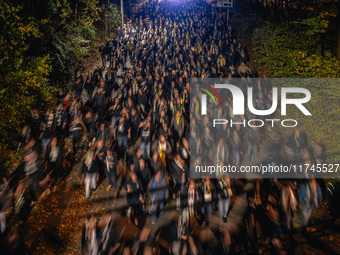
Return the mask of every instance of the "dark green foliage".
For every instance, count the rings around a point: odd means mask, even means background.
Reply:
[[[16,159],[16,153],[17,139],[23,124],[30,115],[30,109],[36,108],[42,111],[47,104],[51,101],[53,93],[63,88],[71,81],[76,69],[82,67],[84,59],[96,48],[93,42],[97,39],[95,25],[103,26],[107,1],[95,0],[24,0],[0,0],[0,71],[1,75],[0,84],[0,152],[5,159]],[[112,15],[111,19],[114,23],[117,18],[119,23],[121,18]],[[112,11],[118,9],[111,5]]]
[[[253,35],[254,51],[259,63],[267,72],[267,77],[309,78],[340,78],[340,62],[333,53],[332,49],[326,49],[321,43],[320,38],[329,38],[329,29],[334,21],[338,19],[338,12],[329,5],[319,5],[315,2],[309,1],[298,1],[290,4],[298,3],[300,9],[295,9],[291,6],[290,12],[292,15],[289,19],[289,24],[285,23],[284,7],[275,5],[273,1],[267,1],[266,13],[276,13],[276,18],[263,20],[258,12],[253,13],[256,17],[256,27],[250,22],[246,26]],[[340,158],[340,107],[339,109],[340,96],[339,79],[332,83],[322,84],[309,84],[306,88],[310,90],[312,95],[312,99],[306,106],[313,115],[309,117],[299,114],[301,112],[292,110],[287,115],[298,120],[300,129],[306,133],[311,141],[320,143],[325,146],[327,161],[334,163],[339,162]],[[320,53],[320,47],[324,50]],[[294,14],[300,13],[301,15],[293,15]]]
[[[73,22],[67,26],[64,26],[62,30],[56,33],[51,36],[51,64],[53,67],[53,71],[51,75],[51,78],[55,84],[61,85],[67,83],[71,78],[75,71],[83,65],[84,58],[89,56],[90,52],[93,47],[93,43],[92,41],[95,37],[94,30],[89,25],[85,23],[78,25],[74,22]]]

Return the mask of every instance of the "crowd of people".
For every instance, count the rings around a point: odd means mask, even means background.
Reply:
[[[198,101],[190,102],[190,79],[221,78],[243,78],[245,88],[251,86],[256,87],[255,94],[258,109],[265,109],[271,105],[271,84],[253,84],[252,79],[256,76],[247,64],[249,58],[243,46],[237,39],[230,25],[226,26],[224,19],[210,4],[202,0],[192,1],[145,1],[133,19],[117,30],[116,37],[100,47],[102,65],[85,75],[80,70],[76,74],[72,88],[66,93],[61,92],[57,95],[56,106],[41,114],[36,110],[32,110],[32,116],[20,135],[20,147],[24,151],[13,195],[19,216],[23,193],[32,207],[37,201],[37,193],[47,184],[57,185],[65,174],[65,158],[69,156],[73,159],[82,161],[80,183],[84,184],[86,200],[91,201],[92,192],[96,190],[99,180],[106,179],[107,191],[117,196],[122,185],[126,193],[127,210],[126,215],[134,224],[143,229],[137,237],[138,248],[124,245],[110,215],[105,214],[98,223],[93,215],[88,218],[83,230],[82,243],[82,254],[111,254],[118,252],[125,254],[162,254],[150,234],[150,226],[141,226],[139,219],[150,213],[152,226],[164,212],[164,208],[170,199],[175,199],[179,217],[169,228],[169,254],[212,254],[218,251],[230,252],[231,238],[225,226],[234,193],[242,192],[228,175],[224,175],[200,180],[191,179],[189,171],[191,150],[200,150],[200,144],[209,144],[216,140],[216,150],[204,152],[207,159],[213,162],[239,166],[246,156],[249,160],[257,156],[261,138],[268,131],[257,128],[223,125],[221,132],[213,133],[207,126],[204,132],[197,129],[190,129],[190,125],[210,120],[209,113],[202,120],[198,113],[201,106]],[[281,233],[292,230],[292,219],[297,210],[299,201],[302,207],[303,215],[302,227],[306,227],[313,209],[321,204],[322,195],[320,184],[313,179],[298,182],[272,179],[257,180],[252,191],[247,194],[248,209],[244,218],[244,234],[238,252],[257,252],[259,248],[256,222],[260,223],[261,229],[275,251],[283,254],[284,250],[280,241]],[[289,160],[322,160],[322,147],[314,147],[311,151],[297,129],[287,143]],[[191,233],[197,228],[211,228],[211,215],[216,208],[220,219],[220,237],[216,236],[216,241],[206,246],[201,245]],[[6,200],[2,198],[0,220],[2,233],[9,233],[3,242],[3,246],[13,255],[12,238],[17,233],[6,229],[6,212],[8,208]],[[265,160],[275,161],[279,156],[279,136],[274,132],[269,135],[274,146]],[[232,99],[229,95],[224,110],[230,118]],[[2,166],[0,184],[5,187],[8,183]],[[128,171],[119,172],[119,163]],[[3,187],[4,193],[1,198],[8,197],[7,190]],[[221,110],[213,113],[217,116],[223,114]],[[117,184],[119,176],[124,180]]]

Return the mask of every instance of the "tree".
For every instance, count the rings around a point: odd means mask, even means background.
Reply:
[[[339,7],[339,0],[324,0],[320,1],[310,0],[305,0],[287,1],[281,0],[277,1],[271,0],[259,0],[263,6],[262,6],[266,11],[262,12],[262,17],[265,18],[269,17],[270,22],[275,22],[279,24],[286,22],[286,29],[294,29],[304,33],[310,36],[310,40],[314,40],[317,46],[317,52],[320,56],[324,53],[324,49],[326,33],[328,32],[333,33],[329,30],[333,22],[338,25]],[[334,32],[338,34],[338,31]]]
[[[1,28],[0,37],[0,72],[2,75],[0,82],[0,150],[3,151],[13,146],[13,137],[16,137],[25,118],[29,113],[30,109],[40,100],[49,100],[51,97],[51,91],[47,84],[47,78],[51,70],[47,63],[49,58],[48,55],[36,57],[30,56],[26,56],[29,46],[29,40],[33,38],[38,38],[40,34],[34,19],[23,20],[19,15],[22,8],[8,0],[0,0],[0,24]]]
[[[31,110],[34,106],[41,110],[51,101],[53,92],[65,87],[69,83],[77,68],[82,67],[84,59],[95,49],[94,44],[96,37],[96,30],[95,25],[101,25],[104,20],[106,0],[0,0],[0,71],[1,75],[0,86],[0,152],[6,158],[14,154],[17,138],[20,130]],[[77,5],[77,20],[75,11]]]
[[[337,46],[331,42],[337,37],[339,16],[336,8],[331,9],[338,1],[329,2],[323,1],[302,1],[287,2],[289,6],[280,4],[276,1],[263,0],[267,12],[260,11],[256,13],[267,19],[263,22],[260,17],[256,17],[258,22],[253,34],[253,41],[255,45],[254,51],[259,61],[267,72],[268,77],[307,78],[340,78],[340,62],[336,57],[334,49]],[[312,113],[311,117],[300,116],[298,112],[289,112],[289,115],[298,120],[301,130],[307,133],[311,139],[315,140],[325,145],[327,160],[330,162],[338,162],[340,158],[339,132],[335,132],[340,129],[339,113],[339,109],[338,105],[340,100],[339,79],[333,79],[323,83],[313,84],[308,83],[306,87],[312,93],[312,98],[306,106]],[[290,7],[289,14],[290,12],[289,27],[284,21],[283,9]],[[266,14],[270,14],[272,10],[276,18],[267,18]],[[325,49],[324,45],[333,45]]]

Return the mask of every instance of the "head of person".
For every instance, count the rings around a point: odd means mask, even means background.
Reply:
[[[131,179],[134,183],[135,182],[137,181],[137,174],[136,176],[135,172],[131,171],[130,173]]]
[[[298,138],[300,137],[300,130],[299,129],[295,129],[295,137]]]
[[[154,153],[153,151],[152,159],[155,164],[158,160],[159,156],[158,157],[158,153],[156,150]]]
[[[166,139],[164,135],[160,135],[159,140],[160,143],[162,144],[166,143]]]
[[[56,138],[58,137],[53,137],[50,143],[50,146],[53,148],[57,146],[58,139]]]
[[[142,157],[139,161],[139,164],[140,170],[144,170],[145,168],[145,161]]]

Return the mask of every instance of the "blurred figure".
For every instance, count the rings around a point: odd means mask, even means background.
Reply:
[[[148,185],[152,177],[151,172],[146,162],[142,157],[140,160],[139,158],[138,164],[136,167],[135,172],[143,185],[142,190],[143,199],[147,198],[146,197],[146,191],[148,187]]]
[[[29,150],[24,156],[24,160],[23,158],[24,164],[24,175],[25,177],[19,182],[28,182],[28,186],[30,195],[31,196],[32,204],[36,203],[36,194],[40,186],[44,185],[47,181],[48,180],[43,171],[41,167],[41,165],[37,152],[33,149]]]
[[[150,166],[152,173],[152,174],[156,174],[159,170],[160,171],[164,170],[164,166],[157,151],[154,151],[152,155],[152,160],[151,158]]]
[[[153,216],[152,220],[152,224],[156,224],[155,223],[157,219],[157,208],[159,204],[160,215],[161,214],[163,214],[163,210],[166,198],[167,198],[167,185],[165,177],[163,171],[158,171],[154,177],[151,181],[149,185],[149,194],[151,203],[150,210],[152,212]]]
[[[2,234],[5,232],[6,228],[6,216],[8,205],[8,201],[7,194],[8,196],[7,187],[3,186],[4,187],[0,187],[0,233]]]
[[[186,176],[186,168],[184,160],[181,158],[179,154],[177,154],[174,159],[174,160],[171,161],[169,165],[169,171],[172,178],[173,185],[172,190],[173,199],[175,199],[177,194],[180,190],[181,186],[184,184],[185,180],[182,179],[182,175]]]
[[[80,182],[85,184],[85,188],[86,198],[90,198],[90,184],[94,192],[96,188],[96,183],[99,179],[99,167],[98,163],[96,159],[96,155],[92,152],[94,151],[89,151],[85,157],[82,168],[82,175],[81,180]]]
[[[172,151],[171,145],[170,144],[168,140],[167,141],[164,135],[160,135],[158,140],[155,140],[152,145],[152,151],[157,151],[162,161],[164,166],[166,166],[166,158]]]
[[[51,174],[51,175],[55,180],[59,180],[62,176],[62,161],[63,159],[61,146],[58,144],[58,140],[57,137],[53,137],[46,149],[45,160],[45,168],[48,169]]]
[[[234,130],[233,134],[230,140],[231,144],[232,152],[232,157],[234,161],[236,167],[239,168],[241,159],[241,155],[240,154],[241,150],[241,146],[242,146],[240,137],[237,131],[235,130]]]
[[[189,232],[188,223],[187,219],[183,217],[180,215],[178,218],[177,222],[176,222],[171,225],[170,225],[168,237],[169,247],[169,254],[178,255],[186,255],[188,250],[188,240]]]
[[[120,245],[119,240],[119,234],[116,228],[117,227],[113,225],[112,218],[109,214],[104,214],[98,224],[98,230],[99,238],[98,236],[99,242],[98,240],[99,246],[99,254],[102,255],[106,255],[113,254],[116,252]]]
[[[231,181],[229,177],[227,176],[223,177],[218,181],[217,195],[218,193],[218,204],[220,219],[222,221],[227,222],[227,217],[229,209],[230,201],[231,198],[233,194],[231,187]]]
[[[28,254],[26,251],[25,244],[21,234],[20,234],[18,229],[15,226],[14,228],[10,230],[3,243],[1,247],[1,254],[8,255],[23,255]]]
[[[316,181],[314,177],[313,176],[310,180],[305,182],[301,184],[298,190],[298,195],[302,208],[303,217],[302,226],[304,230],[307,226],[313,210],[321,204],[322,198],[322,194],[320,186]]]
[[[214,151],[214,161],[213,161],[216,165],[219,164],[223,164],[220,166],[228,165],[229,163],[229,157],[230,157],[228,144],[227,144],[223,138],[222,136],[221,138],[219,138],[217,147],[216,148]],[[221,176],[217,176],[218,179]]]
[[[75,118],[75,119],[70,125],[69,131],[70,133],[70,137],[72,138],[73,142],[73,152],[75,156],[77,153],[77,149],[79,145],[82,135],[83,131],[86,131],[86,128],[84,124],[79,115],[78,114]]]
[[[184,117],[182,116],[182,112],[179,110],[177,110],[176,114],[172,117],[170,128],[174,130],[173,134],[174,138],[174,145],[177,147],[175,148],[179,148],[179,143],[181,140],[184,133]]]
[[[6,177],[7,171],[6,169],[4,160],[0,157],[0,232],[3,233],[6,229],[6,214],[7,208],[8,202],[7,204],[8,185],[8,181]]]
[[[140,148],[143,152],[143,158],[145,159],[149,159],[150,153],[151,141],[153,133],[153,130],[151,126],[151,122],[147,120],[140,123],[139,127],[141,135],[141,141]]]
[[[131,178],[127,181],[126,187],[127,193],[127,203],[129,207],[128,210],[128,218],[131,218],[130,217],[134,220],[134,224],[138,227],[138,217],[140,217],[142,204],[144,204],[143,196],[142,195],[143,191],[143,187],[142,183],[138,178],[136,174],[132,171],[130,173]]]
[[[125,157],[126,152],[128,145],[128,139],[130,139],[130,135],[131,129],[129,124],[128,121],[125,116],[120,116],[120,117],[116,126],[114,135],[119,147],[121,148],[122,153],[122,157]]]
[[[91,111],[89,111],[85,114],[84,123],[84,124],[86,128],[89,142],[92,143],[95,136],[95,128],[96,124],[95,121],[96,121],[95,117]]]
[[[101,122],[98,129],[95,137],[97,141],[101,140],[102,141],[105,148],[108,146],[109,141],[109,137],[110,133],[109,129],[105,123],[106,122]]]
[[[254,155],[257,156],[258,150],[258,146],[260,139],[260,135],[259,131],[257,127],[251,127],[248,129],[247,138],[247,145],[248,147],[247,152],[248,160],[252,160],[251,159],[252,154],[256,154]]]
[[[292,218],[297,208],[297,200],[293,190],[294,186],[294,185],[290,180],[287,185],[285,185],[283,189],[281,191],[281,197],[280,202],[285,215],[286,226],[288,230],[291,230],[292,226]]]
[[[201,209],[202,212],[204,216],[205,220],[203,223],[203,225],[209,226],[210,222],[210,216],[212,212],[213,204],[213,203],[215,200],[215,189],[211,182],[210,183],[210,178],[205,178],[201,186],[202,193],[203,197],[203,203]]]
[[[48,108],[45,114],[45,117],[43,122],[42,123],[41,128],[41,132],[40,136],[41,142],[42,147],[46,150],[47,145],[48,145],[52,138],[54,129],[55,120],[55,116],[53,112],[52,112],[50,108]]]
[[[105,154],[104,159],[105,171],[108,182],[108,186],[107,189],[108,191],[112,189],[112,187],[115,193],[116,189],[117,171],[117,159],[115,155],[111,150],[107,149],[106,152],[106,156]]]
[[[190,224],[191,228],[193,226],[195,219],[195,215],[197,200],[199,200],[199,195],[195,187],[195,182],[194,180],[190,180],[189,182],[187,194],[187,204],[189,212]]]
[[[19,142],[17,150],[18,152],[22,144],[22,146],[24,146],[28,143],[31,137],[31,128],[27,125],[26,124],[23,128],[21,133],[19,137]]]
[[[283,246],[280,239],[281,239],[281,235],[282,231],[280,223],[280,217],[278,209],[273,203],[269,202],[267,205],[266,209],[267,209],[266,213],[267,219],[266,224],[268,224],[268,226],[263,229],[270,230],[268,234],[270,238],[272,244],[277,254],[281,254],[283,255],[287,253],[283,250]],[[269,201],[271,200],[269,197]]]
[[[287,146],[288,158],[289,161],[295,161],[301,159],[301,155],[300,154],[302,150],[306,148],[306,145],[304,140],[300,133],[300,131],[299,129],[295,129],[295,132],[289,137]]]
[[[81,244],[82,248],[81,250],[83,255],[97,255],[99,250],[98,238],[99,234],[95,217],[91,216],[91,217],[87,219],[84,228],[83,226],[82,236],[82,240]]]

